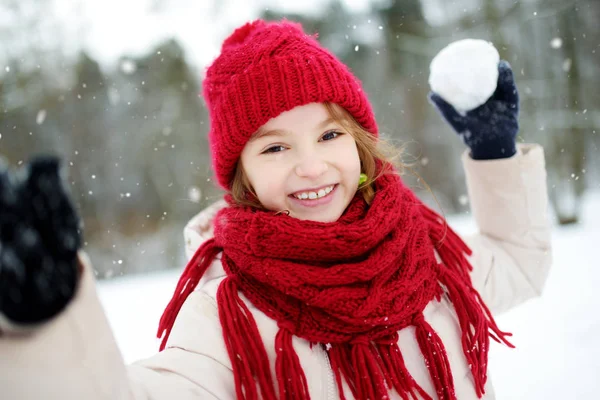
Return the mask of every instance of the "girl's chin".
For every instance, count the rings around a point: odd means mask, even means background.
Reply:
[[[294,213],[295,212],[290,212],[290,216],[291,216],[300,220],[319,222],[325,223],[334,222],[338,220],[342,213],[331,214],[329,213],[314,213],[314,216],[307,213],[299,215]]]

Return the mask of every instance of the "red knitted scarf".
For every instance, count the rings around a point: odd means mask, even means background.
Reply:
[[[226,207],[216,216],[214,237],[201,246],[187,265],[175,292],[160,321],[159,336],[164,336],[160,350],[164,348],[177,313],[216,255],[222,251],[222,263],[227,275],[217,293],[218,308],[225,342],[233,367],[238,399],[309,399],[308,384],[291,342],[294,335],[326,348],[342,399],[342,378],[348,383],[354,397],[358,399],[385,399],[392,387],[404,398],[431,398],[409,374],[398,346],[398,330],[414,325],[417,339],[439,399],[456,399],[452,374],[444,346],[440,338],[423,317],[423,310],[429,302],[440,297],[445,292],[455,307],[462,332],[462,346],[472,373],[475,391],[480,398],[484,392],[490,338],[510,345],[478,293],[472,286],[469,273],[471,267],[466,258],[470,251],[460,238],[448,228],[444,220],[421,202],[401,181],[397,175],[387,174],[376,181],[376,197],[369,207],[360,196],[356,196],[342,217],[334,223],[303,221],[284,215],[234,207]],[[240,297],[240,292],[261,311],[278,323],[279,331],[275,338],[276,360],[276,386],[273,381],[268,357],[258,327],[246,304]],[[434,250],[438,252],[443,263],[436,262]]]

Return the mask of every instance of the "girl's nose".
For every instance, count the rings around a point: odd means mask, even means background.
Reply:
[[[309,157],[299,163],[296,167],[296,173],[299,177],[308,178],[317,178],[327,171],[328,167],[326,162],[321,159],[313,157]]]

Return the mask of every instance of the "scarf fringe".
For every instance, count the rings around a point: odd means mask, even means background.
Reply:
[[[357,391],[353,377],[354,373],[349,359],[348,352],[342,347],[345,345],[336,345],[335,347],[331,345],[327,345],[326,348],[328,356],[330,361],[331,367],[335,377],[339,395],[341,400],[346,400],[344,393],[343,382],[344,377],[349,386],[354,398],[357,398]]]
[[[388,392],[386,387],[383,373],[380,369],[380,363],[376,351],[368,341],[363,340],[351,344],[351,362],[354,368],[354,385],[356,389],[356,399],[385,400],[389,399]]]
[[[307,380],[297,355],[293,347],[292,340],[293,335],[287,329],[280,327],[275,339],[275,346],[277,355],[276,360],[276,372],[278,379],[280,399],[291,400],[302,400],[310,398],[309,393]]]
[[[513,335],[499,329],[491,312],[482,299],[479,293],[473,288],[470,273],[473,269],[467,258],[472,252],[460,237],[448,227],[444,219],[425,206],[422,213],[431,226],[430,235],[436,245],[436,249],[444,264],[440,268],[439,281],[444,286],[449,299],[453,306],[458,317],[462,333],[461,340],[464,353],[472,373],[476,393],[478,397],[482,397],[485,392],[484,388],[487,381],[487,367],[490,337],[499,343],[503,343],[509,347],[515,348],[506,338]]]
[[[388,341],[384,342],[378,339],[377,347],[381,362],[381,367],[385,374],[388,380],[388,387],[396,390],[402,399],[411,400],[425,399],[426,400],[432,400],[430,396],[422,389],[410,374],[406,367],[403,357],[397,343],[398,341],[398,334],[396,333],[390,337]],[[418,397],[415,391],[421,396]]]
[[[428,222],[430,227],[430,237],[440,256],[443,259],[445,264],[454,268],[456,272],[469,282],[471,282],[470,273],[473,269],[465,256],[470,256],[473,252],[466,244],[453,230],[449,228],[445,219],[428,207],[424,206],[421,213]]]
[[[419,385],[410,374],[406,367],[400,350],[397,344],[399,335],[395,334],[385,339],[378,340],[374,343],[359,339],[350,344],[335,344],[327,347],[327,352],[337,385],[340,399],[345,400],[343,380],[347,383],[352,393],[353,398],[360,399],[389,399],[388,389],[395,389],[402,399],[409,400],[416,400],[420,399],[433,400]]]
[[[176,318],[183,304],[187,298],[194,290],[202,277],[216,256],[221,250],[215,243],[214,239],[210,239],[203,243],[197,250],[188,263],[181,276],[171,299],[161,317],[157,333],[157,338],[162,339],[159,350],[163,351],[166,345]]]
[[[462,333],[461,340],[464,353],[473,376],[476,393],[480,397],[485,393],[484,388],[487,381],[487,366],[490,337],[499,343],[503,343],[512,348],[514,347],[506,338],[510,333],[500,331],[489,310],[485,305],[476,291],[467,287],[459,277],[451,270],[443,270],[440,276],[440,281],[446,288],[448,296],[457,314]]]
[[[277,399],[270,370],[269,359],[257,325],[245,302],[240,298],[237,278],[229,276],[222,281],[217,292],[217,299],[219,315],[224,339],[233,368],[237,397],[239,399],[256,400],[261,399],[268,400]],[[257,383],[260,389],[261,397],[257,391]]]
[[[416,328],[416,338],[423,355],[439,400],[456,400],[456,397],[452,373],[446,351],[440,337],[425,320],[422,313],[415,318],[414,325]]]

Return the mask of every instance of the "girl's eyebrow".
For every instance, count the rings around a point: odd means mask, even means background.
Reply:
[[[259,129],[250,139],[250,141],[254,141],[257,140],[261,138],[272,136],[285,136],[288,131],[279,129],[275,129],[267,131],[263,130],[264,129]]]
[[[266,131],[261,128],[250,138],[250,141],[254,141],[264,137],[275,136],[279,137],[284,136],[290,132],[282,129],[275,129]],[[317,125],[316,129],[319,130],[324,128],[329,125],[336,121],[332,118],[328,118]]]

